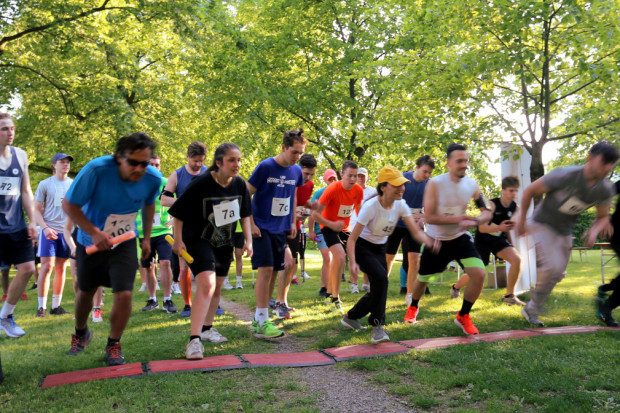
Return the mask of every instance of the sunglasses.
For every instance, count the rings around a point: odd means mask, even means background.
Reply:
[[[130,158],[126,156],[123,156],[123,157],[130,166],[134,167],[141,166],[145,168],[149,166],[150,164],[150,160],[142,161],[138,161],[134,159]]]

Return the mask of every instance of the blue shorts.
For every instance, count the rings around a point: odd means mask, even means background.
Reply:
[[[158,236],[152,237],[150,241],[151,252],[149,257],[145,260],[141,260],[141,264],[142,268],[149,268],[156,263],[155,262],[156,256],[159,262],[168,260],[169,262],[172,258],[172,247],[165,238],[166,234]]]
[[[284,263],[285,249],[287,245],[287,233],[274,234],[260,228],[261,233],[261,237],[257,238],[253,238],[253,254],[251,260],[253,269],[257,269],[263,267],[273,267],[273,271],[279,271],[284,269]]]
[[[40,231],[38,246],[36,256],[41,257],[55,257],[67,259],[70,257],[70,250],[65,241],[62,233],[58,233],[58,238],[55,240],[50,240],[45,237],[43,229],[42,231]]]
[[[319,249],[327,249],[328,247],[326,242],[321,231],[317,231],[319,232],[315,232],[316,238],[317,240],[315,241]]]

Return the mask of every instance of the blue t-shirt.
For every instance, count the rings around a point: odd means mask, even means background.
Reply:
[[[303,185],[303,179],[300,165],[294,165],[287,167],[280,166],[272,157],[259,163],[250,177],[247,181],[257,190],[252,199],[252,211],[255,224],[260,228],[272,233],[282,233],[291,230],[292,218],[291,213],[295,210],[294,201],[296,188]],[[288,199],[288,205],[277,201]]]
[[[81,207],[84,214],[99,230],[104,230],[107,218],[112,214],[121,215],[137,213],[143,206],[153,204],[159,194],[159,190],[162,180],[162,174],[151,166],[147,167],[146,172],[140,181],[136,182],[123,181],[119,175],[118,168],[113,156],[107,155],[95,159],[87,163],[77,176],[65,196],[68,202]],[[92,245],[92,238],[81,229],[78,232],[78,242],[84,246]],[[132,226],[135,230],[135,218]]]
[[[413,172],[409,171],[404,173],[403,176],[412,182],[405,183],[405,191],[403,197],[410,209],[421,209],[423,206],[423,198],[426,185],[428,180],[420,182],[415,181]],[[407,226],[401,218],[396,226],[404,228]]]
[[[320,189],[314,193],[311,199],[311,202],[313,202],[320,199],[321,196],[327,187],[325,187]],[[318,222],[314,222],[314,230],[315,234],[321,233],[321,230],[320,225]]]

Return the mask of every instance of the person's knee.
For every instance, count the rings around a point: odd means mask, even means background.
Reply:
[[[484,282],[485,275],[485,270],[481,268],[467,268],[466,275],[469,276],[470,280],[471,280],[475,282]]]
[[[522,268],[521,267],[522,260],[520,256],[516,254],[513,254],[508,261],[510,265],[518,269]]]

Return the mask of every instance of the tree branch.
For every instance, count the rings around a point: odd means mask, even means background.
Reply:
[[[570,138],[576,136],[585,134],[593,130],[603,128],[620,120],[620,118],[612,118],[611,120],[604,123],[598,125],[593,128],[572,133],[563,135],[556,137],[548,138],[549,141],[553,141],[565,139]]]
[[[591,81],[568,93],[551,101],[550,100],[550,104],[554,104],[568,97],[577,93],[581,90],[587,87],[598,80],[598,78],[595,78],[595,79]]]

